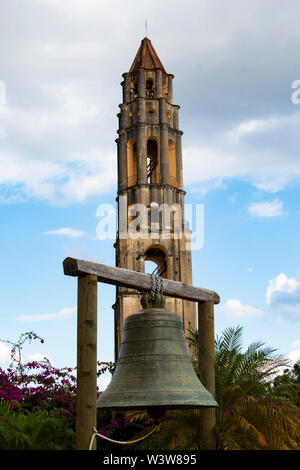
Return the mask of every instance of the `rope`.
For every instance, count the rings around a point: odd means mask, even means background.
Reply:
[[[152,304],[154,302],[155,298],[155,294],[159,294],[163,295],[163,281],[159,274],[152,274],[151,277],[152,282],[152,286],[150,292],[150,296],[149,300]]]
[[[113,443],[125,445],[126,444],[131,444],[136,443],[146,438],[150,435],[155,431],[156,431],[158,427],[156,426],[148,433],[144,436],[135,440],[131,441],[119,441],[111,439],[97,432],[96,428],[95,427],[93,428],[94,432],[91,439],[89,447],[89,450],[92,450],[93,443],[96,436],[106,440]]]

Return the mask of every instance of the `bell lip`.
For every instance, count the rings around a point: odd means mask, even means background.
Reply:
[[[219,406],[213,395],[209,391],[206,398],[202,397],[194,398],[190,396],[185,398],[181,396],[177,396],[169,397],[165,402],[157,400],[149,399],[145,398],[141,399],[133,400],[129,403],[130,399],[126,404],[126,400],[119,402],[119,404],[114,403],[114,397],[99,397],[96,402],[96,407],[99,408],[127,410],[132,409],[138,410],[142,410],[152,408],[180,409],[184,409],[211,408]]]
[[[210,408],[216,408],[219,406],[217,402],[214,403],[216,404],[204,405],[196,405],[192,404],[186,405],[145,405],[141,406],[137,405],[119,406],[113,406],[103,405],[97,404],[97,409],[107,409],[123,411],[139,410],[162,409],[167,410],[165,411],[172,410],[187,410],[191,409]]]

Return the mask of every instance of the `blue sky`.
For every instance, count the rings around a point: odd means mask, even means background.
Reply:
[[[125,12],[123,2],[29,0],[22,6],[15,0],[3,0],[0,17],[1,63],[0,80],[5,84],[6,96],[0,105],[0,142],[1,300],[0,304],[1,338],[15,341],[22,332],[33,330],[45,339],[45,344],[30,344],[26,353],[28,358],[46,354],[57,366],[76,365],[76,280],[63,275],[62,262],[65,257],[72,256],[114,266],[113,240],[96,240],[97,208],[102,203],[115,204],[116,188],[116,138],[118,106],[120,102],[122,73],[128,71],[145,32],[144,23],[147,16],[148,34],[167,72],[174,74],[174,102],[180,105],[180,127],[183,131],[183,155],[186,204],[204,204],[204,246],[193,254],[193,284],[219,292],[221,303],[215,310],[216,335],[229,326],[244,325],[244,345],[260,340],[296,361],[300,356],[300,286],[299,223],[300,170],[299,143],[300,105],[292,101],[293,83],[300,78],[298,55],[300,43],[299,21],[300,3],[292,0],[285,4],[276,0],[233,1],[189,1],[172,8],[173,2],[129,1]],[[99,288],[99,360],[113,360],[113,319],[114,287],[101,284]],[[5,366],[8,350],[1,344],[0,360]]]

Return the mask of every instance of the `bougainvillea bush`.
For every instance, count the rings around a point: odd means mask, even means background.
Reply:
[[[46,411],[59,410],[61,415],[65,420],[67,425],[71,426],[74,420],[75,414],[76,378],[74,374],[75,368],[57,368],[51,365],[50,361],[46,358],[40,361],[32,361],[23,364],[21,358],[22,349],[25,343],[37,340],[44,344],[43,339],[33,332],[28,332],[21,335],[17,343],[6,342],[11,344],[11,362],[10,367],[5,371],[0,368],[0,397],[8,402],[12,409],[20,408],[24,411]]]
[[[46,357],[40,361],[21,362],[24,345],[33,341],[45,341],[34,332],[30,331],[22,334],[16,343],[5,340],[4,342],[11,345],[11,365],[5,370],[0,367],[0,449],[71,449],[75,447],[75,409],[76,387],[76,368],[55,368]],[[97,362],[98,369],[97,374],[99,376],[107,371],[112,371],[114,364],[107,362]]]

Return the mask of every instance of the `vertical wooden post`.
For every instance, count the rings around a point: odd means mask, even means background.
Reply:
[[[93,427],[96,426],[96,394],[97,386],[96,382],[97,378],[97,276],[93,275],[78,276],[77,331],[77,385],[76,408],[76,450],[88,450],[93,432]],[[94,440],[93,451],[97,448]]]
[[[198,369],[202,382],[206,389],[215,397],[215,368],[214,345],[214,303],[210,301],[205,302],[198,302],[198,322],[199,344]],[[200,439],[203,450],[216,450],[216,443],[214,433],[215,419],[215,408],[209,408],[201,410],[201,434]]]

